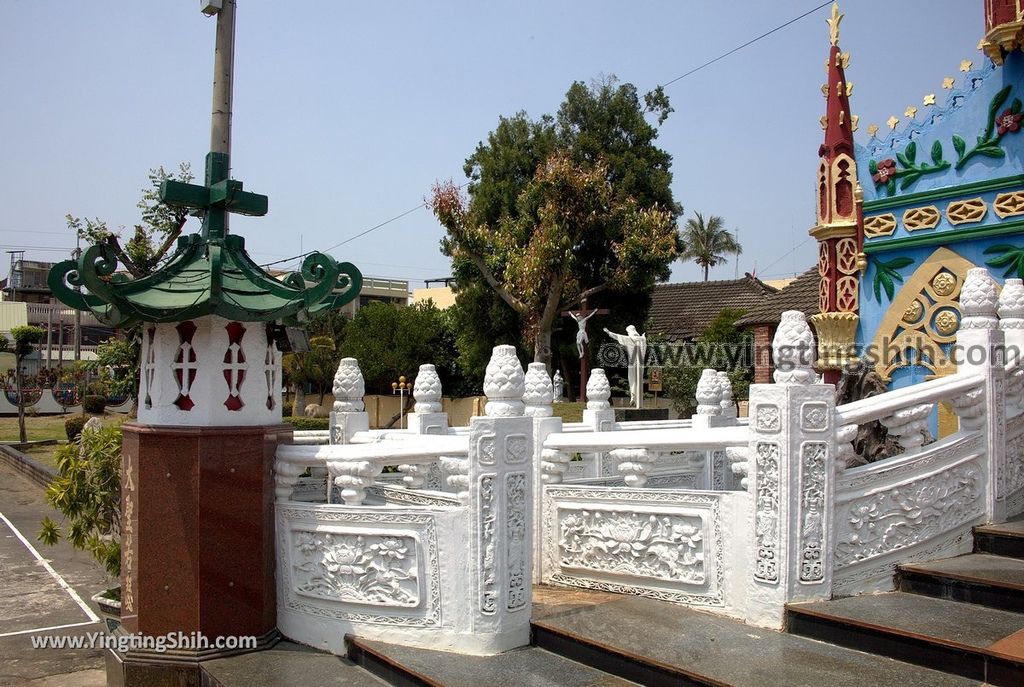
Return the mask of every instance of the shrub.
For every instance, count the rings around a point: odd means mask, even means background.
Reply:
[[[95,414],[101,414],[104,412],[106,404],[106,400],[104,396],[98,395],[86,395],[83,399],[83,408],[86,413]]]
[[[74,442],[79,436],[88,418],[82,415],[74,415],[66,420],[64,424],[66,434],[69,441]]]
[[[283,422],[291,424],[295,430],[325,430],[329,429],[329,418],[302,417],[296,416],[287,416],[282,418]]]
[[[56,451],[57,476],[46,490],[47,502],[64,516],[59,524],[48,517],[44,519],[39,538],[44,544],[53,545],[64,536],[74,548],[87,551],[115,578],[120,575],[120,529],[119,524],[121,450],[122,434],[119,426],[104,426],[84,430],[76,441],[63,446]]]

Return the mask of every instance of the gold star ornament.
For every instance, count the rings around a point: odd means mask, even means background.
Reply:
[[[870,137],[875,137],[879,129],[878,125],[873,123],[868,126],[867,131]]]
[[[900,120],[895,116],[891,116],[886,122],[890,129],[894,130],[898,124]]]
[[[916,116],[917,108],[913,106],[908,106],[904,113],[906,117],[912,118]]]
[[[964,59],[960,64],[960,72],[969,72],[973,65],[973,61]]]
[[[933,92],[933,94],[928,94],[924,96],[923,101],[924,106],[936,106],[936,96]]]
[[[956,80],[952,77],[944,77],[942,84],[942,88],[947,90],[951,90],[954,86]]]

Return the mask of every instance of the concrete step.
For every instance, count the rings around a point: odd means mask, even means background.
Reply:
[[[560,609],[535,608],[533,626],[535,646],[644,685],[759,687],[784,684],[788,687],[882,687],[946,687],[982,684],[978,681],[789,634],[756,628],[738,621],[647,598],[615,596],[603,601],[563,605]]]
[[[994,608],[1024,613],[1024,559],[987,554],[970,554],[953,558],[923,563],[900,565],[897,571],[897,586],[901,591],[987,606]]]
[[[203,687],[322,687],[385,687],[386,683],[347,659],[290,642],[280,642],[271,649],[203,662]]]
[[[787,607],[787,629],[791,633],[936,669],[992,684],[1018,687],[1024,683],[1024,617],[1018,613],[903,592],[859,596],[807,604],[792,604]]]
[[[975,551],[979,552],[1024,559],[1024,520],[1016,520],[1004,524],[979,526],[974,528]]]
[[[506,685],[518,687],[636,687],[636,684],[536,647],[527,647],[492,656],[473,656],[409,647],[347,636],[348,654],[352,661],[392,685],[400,687],[474,687],[489,686],[500,687]]]

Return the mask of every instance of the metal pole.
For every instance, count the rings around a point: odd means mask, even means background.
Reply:
[[[224,0],[222,9],[218,12],[215,48],[211,138],[211,151],[231,155],[231,125],[233,90],[233,77],[235,14],[236,0]]]
[[[77,307],[74,311],[74,335],[73,352],[75,361],[80,361],[81,357],[81,311]],[[77,262],[81,255],[80,243],[80,236],[74,253],[74,257]],[[81,294],[81,286],[77,285],[75,290]]]
[[[47,368],[52,366],[52,335],[53,321],[52,323],[54,303],[47,306],[47,328],[46,351]]]

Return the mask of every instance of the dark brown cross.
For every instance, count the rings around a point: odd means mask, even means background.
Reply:
[[[586,300],[582,300],[580,309],[561,312],[561,316],[572,318],[578,326],[577,339],[577,345],[580,356],[580,380],[578,398],[579,402],[586,402],[586,388],[588,376],[587,362],[589,355],[589,342],[583,339],[586,332],[586,323],[593,315],[610,315],[610,310],[602,308],[587,310]]]

